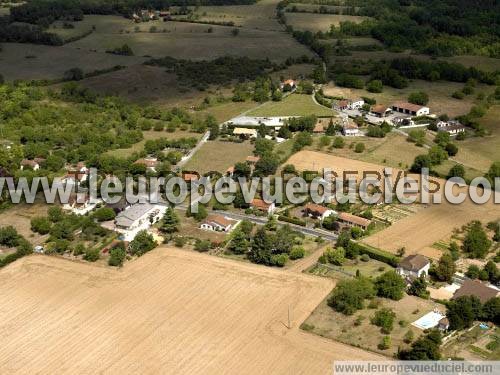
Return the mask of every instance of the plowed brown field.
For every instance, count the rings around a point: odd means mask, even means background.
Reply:
[[[324,374],[331,373],[332,361],[336,359],[378,359],[376,355],[300,331],[298,326],[325,297],[333,285],[331,281],[289,271],[271,269],[176,249],[160,248],[121,269],[117,270],[43,256],[31,256],[18,261],[0,271],[0,373],[88,374],[93,373],[145,374],[149,373],[202,374]],[[292,328],[286,329],[288,306],[291,312]]]

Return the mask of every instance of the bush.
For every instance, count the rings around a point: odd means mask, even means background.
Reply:
[[[279,267],[283,267],[286,263],[288,260],[288,255],[284,253],[280,254],[272,255],[271,258],[271,265],[273,265]]]
[[[381,332],[387,334],[391,332],[393,328],[394,318],[395,320],[396,315],[393,310],[387,308],[383,308],[375,312],[375,313],[371,319],[371,323],[377,326],[381,327]]]
[[[122,245],[123,246],[118,246],[111,249],[110,253],[110,257],[107,263],[111,266],[120,267],[122,266],[126,256],[126,254],[124,246]]]
[[[390,348],[391,342],[390,336],[384,336],[381,341],[378,345],[378,349],[382,350],[386,350]]]
[[[302,258],[305,256],[305,250],[304,248],[300,246],[296,246],[295,248],[294,246],[290,252],[289,256],[291,260],[294,260]]]
[[[7,227],[0,228],[0,245],[2,245],[8,247],[14,247],[18,245],[19,239],[20,237],[15,228],[11,226],[7,226]]]
[[[35,217],[31,219],[31,230],[42,235],[48,234],[50,232],[51,226],[52,225],[48,218],[44,217]]]
[[[360,142],[356,144],[354,152],[355,151],[356,153],[360,153],[364,152],[365,148],[365,147],[364,143]]]
[[[404,295],[406,284],[403,278],[394,271],[392,270],[384,273],[375,279],[375,286],[377,291],[377,295],[381,297],[389,298],[395,300],[400,300]]]
[[[371,258],[388,264],[395,267],[399,264],[399,258],[390,253],[386,252],[382,250],[369,247],[359,243],[353,243],[352,246],[356,247],[358,252],[361,254],[367,254]]]
[[[369,82],[368,83],[366,87],[368,91],[372,93],[381,93],[383,90],[383,84],[381,80],[373,80]]]
[[[92,215],[96,220],[100,222],[113,220],[116,216],[116,214],[114,210],[110,208],[106,207],[102,207],[95,211],[96,212]]]
[[[410,94],[408,98],[408,102],[419,105],[425,105],[429,102],[429,98],[427,94],[427,93],[421,91],[419,92],[415,92]]]
[[[88,248],[85,252],[83,259],[90,262],[94,262],[100,259],[100,252],[98,248]]]
[[[279,215],[278,218],[279,221],[287,222],[301,226],[306,226],[306,222],[303,220],[298,218],[292,217],[288,217],[283,215]]]
[[[338,136],[334,138],[332,145],[333,148],[341,149],[342,148],[345,146],[345,142],[343,138]]]
[[[209,240],[205,240],[197,239],[195,243],[194,249],[197,251],[201,252],[205,252],[209,250],[211,246],[211,242]]]

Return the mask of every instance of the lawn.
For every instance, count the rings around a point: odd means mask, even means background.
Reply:
[[[444,309],[432,301],[406,295],[399,301],[381,298],[374,299],[378,302],[378,308],[391,308],[396,314],[393,331],[389,334],[392,343],[388,350],[380,350],[377,346],[385,334],[380,332],[380,328],[370,323],[370,319],[374,314],[377,308],[366,308],[350,316],[337,312],[327,305],[327,299],[323,300],[302,325],[301,328],[321,336],[389,356],[396,354],[398,349],[408,347],[408,344],[404,343],[403,339],[408,330],[412,330],[416,338],[424,332],[410,325],[416,320],[436,308]]]
[[[358,23],[368,18],[368,17],[353,16],[345,15],[327,14],[305,13],[286,13],[286,21],[288,25],[292,26],[294,30],[299,30],[303,31],[307,30],[313,32],[322,31],[324,32],[329,31],[332,25],[338,26],[342,22],[349,21]]]
[[[201,174],[212,171],[217,171],[224,173],[229,167],[233,166],[236,162],[243,162],[247,156],[252,155],[253,145],[249,142],[238,143],[219,141],[208,141],[201,146],[201,147],[186,164],[183,169],[187,170],[196,171]]]
[[[292,94],[279,102],[268,102],[246,114],[250,116],[306,116],[310,115],[323,116],[332,116],[336,115],[336,112],[332,110],[315,103],[310,95]]]
[[[160,138],[175,139],[186,137],[192,137],[199,138],[202,136],[198,133],[186,132],[182,131],[178,131],[171,133],[164,131],[157,131],[152,130],[148,131],[143,131],[144,139],[141,141],[132,145],[130,148],[117,149],[109,151],[105,154],[120,158],[125,158],[129,157],[134,153],[143,151],[145,142],[148,140],[156,139]]]
[[[153,21],[136,25],[126,18],[115,16],[87,16],[82,25],[76,28],[86,30],[89,25],[96,25],[96,30],[88,36],[72,43],[67,44],[66,46],[83,50],[103,52],[126,44],[130,46],[136,56],[143,56],[160,57],[169,56],[181,59],[191,59],[195,60],[210,59],[226,55],[237,56],[247,56],[251,58],[260,58],[267,57],[274,61],[282,61],[291,56],[296,57],[304,55],[311,55],[310,51],[304,46],[295,41],[291,36],[283,31],[273,31],[242,28],[237,36],[233,36],[231,27],[181,22],[173,22]],[[156,32],[150,32],[152,27],[156,27]]]
[[[25,237],[33,245],[40,245],[47,239],[48,235],[42,236],[31,231],[31,218],[38,216],[46,216],[49,205],[42,203],[41,197],[37,197],[36,204],[16,204],[0,213],[0,227],[9,226],[15,227],[19,234]]]
[[[230,120],[230,119],[239,115],[244,112],[248,111],[258,106],[258,103],[252,101],[240,102],[233,102],[231,101],[211,106],[197,113],[202,114],[202,116],[210,114],[214,116],[219,123],[221,123]]]
[[[328,277],[335,279],[349,279],[356,276],[356,272],[359,271],[364,276],[374,278],[386,271],[392,268],[385,263],[372,259],[367,262],[364,262],[360,260],[347,260],[342,266],[326,265],[318,263],[307,270],[308,273],[319,276]]]

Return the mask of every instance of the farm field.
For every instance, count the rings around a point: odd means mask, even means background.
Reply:
[[[337,113],[330,109],[315,103],[310,95],[296,94],[291,94],[279,102],[267,102],[255,109],[248,112],[247,116],[306,116],[310,115],[323,116],[333,116]]]
[[[234,26],[241,26],[245,28],[262,30],[283,31],[283,26],[278,23],[276,17],[276,0],[261,0],[255,4],[247,5],[217,6],[209,6],[187,7],[193,11],[197,21],[206,22],[234,22]],[[182,16],[174,16],[174,18],[182,18]]]
[[[160,106],[180,106],[187,107],[197,105],[208,95],[213,91],[211,90],[204,92],[182,86],[173,73],[167,73],[164,68],[140,64],[128,67],[124,69],[84,79],[78,83],[97,93],[108,95],[118,95],[133,102],[142,103],[153,103]],[[231,91],[227,89],[222,91],[228,95]]]
[[[390,308],[397,314],[394,323],[394,328],[389,335],[391,338],[391,347],[387,350],[380,350],[377,346],[385,334],[380,332],[380,327],[374,325],[369,322],[376,310],[367,308],[361,310],[350,316],[337,312],[327,305],[326,299],[316,308],[308,319],[303,323],[302,328],[321,336],[349,344],[349,345],[358,346],[389,356],[396,354],[399,346],[402,349],[408,346],[403,340],[405,334],[410,328],[417,337],[424,332],[415,327],[411,326],[411,323],[435,308],[440,306],[432,301],[412,296],[405,295],[402,300],[396,301],[381,298],[376,300],[380,301],[379,308]],[[359,325],[354,325],[359,316],[362,320]],[[397,323],[402,320],[405,322],[404,327]]]
[[[397,101],[403,101],[407,100],[409,94],[416,91],[425,91],[429,96],[429,103],[426,105],[431,108],[432,113],[439,115],[445,113],[452,117],[467,114],[472,106],[475,104],[475,95],[466,96],[463,100],[458,100],[451,97],[453,92],[461,90],[465,84],[460,83],[446,82],[430,82],[419,80],[413,80],[407,88],[400,90],[385,86],[383,93],[370,93],[363,89],[355,89],[339,87],[331,83],[324,87],[324,93],[330,96],[350,98],[365,96],[376,99],[378,104],[384,104],[389,105]],[[483,92],[487,95],[494,91],[494,86],[478,85],[476,88],[476,93]]]
[[[303,31],[307,30],[313,32],[322,31],[324,32],[329,31],[332,25],[339,26],[341,22],[348,21],[356,23],[362,22],[364,20],[369,18],[367,17],[345,15],[328,14],[306,13],[286,13],[287,26],[288,25],[292,26],[294,30],[299,30]]]
[[[196,171],[201,174],[212,171],[218,171],[223,173],[237,162],[243,162],[247,156],[252,155],[254,147],[250,142],[238,143],[219,141],[208,141],[197,151],[184,167],[185,170],[189,170]]]
[[[181,22],[173,22],[153,21],[136,25],[126,18],[115,16],[89,16],[85,22],[96,25],[96,31],[86,37],[66,45],[72,48],[79,48],[83,50],[103,52],[126,44],[130,46],[136,56],[160,57],[169,56],[180,59],[204,60],[227,55],[234,56],[247,56],[251,58],[261,58],[265,56],[274,61],[281,61],[291,56],[312,55],[309,50],[297,42],[289,35],[283,31],[269,31],[241,28],[238,36],[233,36],[231,27]],[[152,27],[156,27],[156,32],[150,32]],[[78,26],[83,28],[87,26]]]
[[[219,374],[223,371],[242,374],[254,373],[257,369],[265,373],[283,374],[296,373],[329,373],[333,359],[380,360],[378,355],[301,332],[298,326],[331,290],[333,283],[329,280],[227,260],[193,252],[161,247],[118,270],[92,266],[51,257],[33,256],[22,259],[0,271],[1,295],[0,327],[2,331],[0,354],[0,371],[4,373],[22,372],[69,373],[84,372],[131,373],[158,373],[162,372]],[[291,310],[291,330],[285,327],[289,305]]]
[[[500,105],[495,105],[490,108],[485,116],[479,120],[479,123],[483,125],[492,134],[484,137],[477,137],[469,138],[459,144],[460,149],[464,150],[464,154],[468,156],[471,160],[481,164],[482,170],[487,170],[491,164],[491,162],[500,160]]]
[[[79,67],[86,73],[97,70],[111,68],[118,65],[127,66],[142,63],[145,59],[140,57],[128,56],[122,56],[81,50],[72,48],[67,45],[63,46],[52,46],[12,43],[2,43],[3,50],[0,53],[0,70],[6,81],[23,80],[58,79],[62,77],[65,71],[74,67]]]
[[[248,111],[258,106],[259,104],[255,102],[251,101],[239,102],[234,102],[230,101],[228,102],[222,103],[211,106],[206,109],[197,112],[203,116],[210,114],[214,116],[219,123],[221,123],[230,120],[230,119],[239,115],[244,112]]]

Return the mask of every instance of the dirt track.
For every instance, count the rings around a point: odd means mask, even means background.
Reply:
[[[0,271],[0,373],[185,373],[216,373],[317,374],[330,373],[333,359],[378,359],[376,355],[300,331],[298,326],[330,291],[333,285],[331,281],[289,271],[271,269],[176,249],[160,248],[119,270],[112,270],[45,256],[33,256],[20,260]],[[292,329],[285,328],[289,304],[291,308]]]

